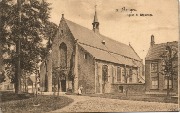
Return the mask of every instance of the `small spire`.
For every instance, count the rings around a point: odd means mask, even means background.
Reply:
[[[95,32],[99,32],[99,24],[97,16],[97,12],[96,9],[97,5],[95,5],[95,12],[94,19],[92,24],[93,26],[93,31]]]
[[[92,22],[98,22],[97,13],[96,9],[97,5],[95,5],[95,10],[94,21]]]

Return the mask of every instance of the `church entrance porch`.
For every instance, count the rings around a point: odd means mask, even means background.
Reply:
[[[62,92],[66,92],[66,80],[61,80],[61,90]]]

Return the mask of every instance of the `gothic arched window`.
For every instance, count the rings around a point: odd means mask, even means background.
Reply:
[[[62,68],[66,68],[67,66],[67,47],[65,43],[64,42],[60,44],[60,67]]]

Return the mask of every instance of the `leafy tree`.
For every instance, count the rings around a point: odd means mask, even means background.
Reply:
[[[67,74],[67,70],[63,68],[62,67],[62,66],[58,67],[53,67],[52,70],[53,77],[53,81],[54,89],[53,87],[54,93],[55,95],[56,89],[56,85],[58,85],[58,89],[57,87],[58,91],[58,96],[59,94],[60,86],[60,82],[61,80],[65,80]]]
[[[4,64],[5,64],[9,67],[13,68],[13,70],[17,71],[17,66],[16,66],[18,58],[20,58],[20,67],[23,72],[28,72],[35,73],[37,69],[36,64],[40,62],[47,54],[47,47],[49,48],[51,45],[52,40],[57,30],[57,26],[48,20],[50,15],[50,9],[51,11],[50,4],[44,1],[40,2],[39,0],[17,0],[19,4],[19,5],[11,0],[2,0],[0,3],[0,36],[0,41],[3,46],[3,53],[6,58],[4,60]],[[12,82],[16,83],[18,82],[16,76],[12,76]],[[18,54],[17,50],[18,46],[18,42],[20,45],[20,54]],[[15,93],[19,93],[18,89],[15,86]],[[49,42],[49,44],[48,44],[44,42]]]
[[[169,80],[171,79],[175,77],[172,77],[178,73],[175,71],[175,67],[176,69],[177,67],[178,66],[173,63],[177,62],[177,56],[178,50],[177,52],[177,47],[170,45],[167,44],[166,47],[166,49],[161,56],[163,64],[162,62],[162,68],[161,72],[162,70],[161,74],[165,76],[167,79],[167,97],[171,96],[170,95],[170,93]]]

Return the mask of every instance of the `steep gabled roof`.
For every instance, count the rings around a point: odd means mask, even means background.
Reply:
[[[76,40],[78,40],[79,45],[80,45],[97,59],[102,60],[108,61],[116,63],[131,65],[133,65],[134,60],[138,61],[142,61],[141,60],[139,57],[131,47],[127,45],[109,38],[98,33],[96,33],[92,30],[86,28],[75,23],[65,19],[66,22],[72,34]],[[104,42],[105,44],[102,43]]]
[[[162,58],[160,56],[164,53],[166,49],[166,47],[167,43],[169,46],[173,46],[177,48],[178,48],[178,42],[176,41],[172,41],[174,42],[169,42],[165,43],[155,44],[149,48],[148,54],[146,56],[145,60],[157,60]]]

